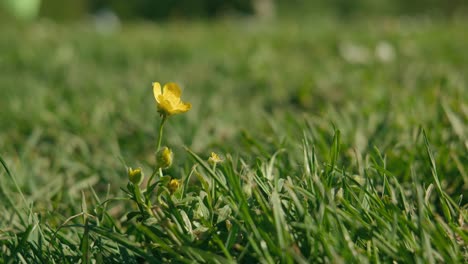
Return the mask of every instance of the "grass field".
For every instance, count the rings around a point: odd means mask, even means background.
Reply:
[[[0,155],[3,167],[0,172],[0,263],[139,263],[144,262],[199,263],[423,263],[465,263],[468,259],[467,201],[468,179],[468,35],[464,34],[468,20],[432,20],[423,17],[345,22],[324,18],[264,22],[252,20],[222,20],[215,22],[175,22],[159,24],[126,24],[115,34],[98,33],[92,24],[59,25],[46,21],[30,26],[0,25]],[[190,112],[171,116],[165,125],[163,143],[174,151],[174,162],[149,188],[128,183],[127,167],[141,167],[147,178],[153,173],[160,120],[151,88],[152,81],[178,83],[183,89],[182,99],[193,104]],[[212,167],[206,161],[212,151],[222,155],[224,162]],[[168,185],[171,178],[181,180],[177,189]]]

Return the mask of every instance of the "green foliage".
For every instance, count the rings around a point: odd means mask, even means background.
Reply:
[[[278,9],[284,11],[284,9],[290,11],[292,15],[303,12],[319,15],[324,12],[335,15],[341,18],[346,18],[364,16],[397,15],[433,15],[442,16],[463,15],[468,9],[468,5],[466,1],[460,0],[443,1],[437,0],[416,0],[412,1],[400,0],[389,1],[383,0],[356,0],[352,1],[344,0],[320,0],[316,1],[300,0],[276,0]]]
[[[255,21],[226,21],[215,24],[185,23],[123,25],[121,31],[104,35],[85,24],[67,28],[46,21],[27,28],[1,27],[0,90],[0,263],[138,263],[142,262],[203,263],[313,263],[317,262],[400,263],[465,263],[467,259],[466,201],[467,181],[467,85],[468,59],[464,20],[438,21],[411,19],[364,20],[346,24],[333,20],[311,20],[304,18],[298,21],[279,21],[271,24]],[[154,170],[159,118],[151,90],[153,80],[163,83],[174,81],[182,86],[184,99],[193,105],[189,112],[171,117],[165,125],[164,143],[174,151],[172,166],[164,171]],[[141,186],[129,182],[127,167],[141,167],[147,177]],[[212,165],[207,160],[212,150],[222,155],[224,162]],[[181,184],[170,184],[176,178]]]
[[[59,19],[72,19],[85,16],[89,13],[93,13],[101,11],[105,9],[114,11],[120,18],[127,19],[138,19],[165,20],[173,18],[199,18],[203,17],[207,18],[221,15],[230,12],[237,12],[243,14],[249,14],[253,13],[253,0],[181,0],[177,1],[169,0],[136,0],[132,1],[120,0],[77,0],[73,1],[75,6],[81,7],[81,9],[73,9],[59,1],[55,0],[44,0],[42,14],[49,17]]]
[[[232,14],[243,15],[251,15],[268,13],[272,11],[279,16],[320,16],[324,14],[331,15],[344,19],[366,16],[377,17],[383,15],[434,15],[443,17],[462,16],[468,11],[468,3],[463,0],[452,0],[448,1],[434,0],[415,0],[411,1],[401,0],[388,1],[384,0],[316,0],[312,1],[308,0],[177,0],[135,0],[131,1],[121,0],[72,0],[65,5],[61,0],[4,0],[0,5],[0,13],[5,20],[11,20],[12,16],[17,19],[28,20],[36,18],[39,12],[41,17],[46,17],[58,21],[81,20],[87,18],[91,14],[103,14],[107,11],[112,11],[120,18],[126,20],[153,20],[162,21],[178,19],[194,19],[219,17]]]

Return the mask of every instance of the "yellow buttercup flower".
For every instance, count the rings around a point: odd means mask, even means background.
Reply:
[[[209,157],[208,162],[211,164],[216,164],[220,163],[224,161],[219,155],[214,152],[211,152],[211,156]]]
[[[155,99],[157,103],[158,111],[162,115],[169,116],[175,114],[182,113],[186,112],[191,109],[191,104],[182,102],[180,96],[181,98],[181,90],[179,86],[175,83],[168,83],[161,89],[160,83],[154,81],[153,86],[153,91]]]

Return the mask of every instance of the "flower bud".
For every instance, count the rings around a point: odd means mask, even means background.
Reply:
[[[228,220],[225,221],[225,222],[227,230],[230,231],[232,227],[232,223]]]
[[[128,168],[128,175],[129,181],[136,185],[140,185],[142,183],[144,176],[142,170],[141,172],[141,168],[131,169],[133,168]]]
[[[172,194],[178,189],[180,185],[180,181],[176,179],[173,179],[169,182],[168,187],[169,191],[170,189],[171,194]]]
[[[164,147],[157,151],[156,156],[156,167],[158,168],[165,169],[169,168],[172,164],[173,158],[173,154],[172,150],[167,147]]]
[[[339,201],[343,200],[343,188],[339,188],[335,195],[335,199],[337,202],[341,202]]]
[[[208,162],[212,165],[214,165],[220,163],[224,161],[219,155],[214,152],[211,152],[211,156],[209,157]]]

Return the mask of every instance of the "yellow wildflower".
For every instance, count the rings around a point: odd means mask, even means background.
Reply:
[[[179,187],[180,185],[180,181],[176,179],[173,179],[169,182],[168,187],[169,191],[170,189],[171,194],[175,192]]]
[[[160,83],[154,81],[153,86],[153,91],[155,99],[157,103],[158,111],[162,115],[169,116],[175,114],[187,112],[191,107],[191,103],[185,103],[181,101],[181,90],[179,86],[175,83],[168,83],[161,89]]]
[[[128,168],[128,175],[129,181],[136,185],[138,185],[142,183],[144,177],[142,172],[141,168],[131,169],[133,168]]]
[[[220,163],[224,161],[219,155],[214,152],[211,152],[211,156],[209,157],[208,162],[211,164],[216,164]]]

